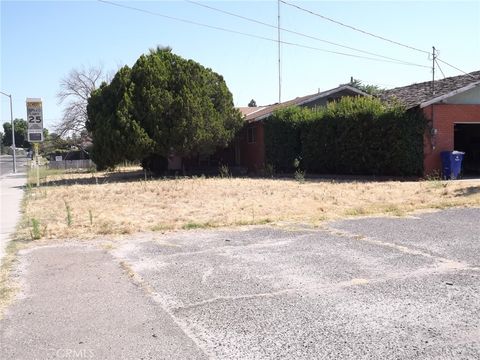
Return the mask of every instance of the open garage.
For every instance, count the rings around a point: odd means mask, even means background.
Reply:
[[[458,123],[454,124],[454,149],[460,151],[465,152],[463,163],[463,174],[467,176],[471,175],[476,176],[480,176],[480,122],[478,123]]]

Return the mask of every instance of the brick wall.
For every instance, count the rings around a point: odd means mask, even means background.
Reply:
[[[246,167],[250,173],[256,173],[260,171],[264,168],[265,160],[264,128],[263,123],[264,122],[258,121],[245,125],[240,134],[240,139],[239,143],[240,147],[240,162],[241,166]],[[255,136],[254,142],[248,142],[248,128],[254,128]]]
[[[432,136],[428,129],[424,139],[424,171],[425,175],[431,175],[441,171],[441,162],[440,153],[443,151],[450,151],[454,150],[454,124],[459,122],[464,123],[480,123],[480,105],[435,104],[424,108],[424,113],[429,120],[433,119],[432,126],[436,130],[436,134]]]

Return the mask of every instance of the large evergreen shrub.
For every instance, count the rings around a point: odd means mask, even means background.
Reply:
[[[239,111],[234,108],[233,98],[222,76],[194,61],[185,59],[173,53],[168,49],[157,48],[140,57],[131,69],[126,66],[119,70],[110,84],[104,84],[90,95],[87,106],[88,118],[86,125],[91,134],[93,142],[92,156],[99,169],[110,168],[126,160],[139,160],[150,169],[163,169],[167,156],[174,155],[186,158],[201,155],[212,155],[218,147],[224,148],[233,140],[236,133],[243,125],[243,120]]]
[[[301,158],[303,168],[311,173],[357,174],[372,175],[395,175],[404,176],[423,174],[423,137],[426,122],[421,112],[407,111],[399,105],[386,105],[376,98],[358,97],[354,98],[346,97],[337,102],[330,103],[326,108],[317,109],[292,108],[279,111],[265,121],[265,138],[267,163],[271,163],[289,172],[294,158]]]
[[[272,166],[276,172],[291,172],[295,171],[294,164],[295,159],[300,159],[302,151],[300,137],[302,132],[300,132],[302,123],[306,121],[312,117],[312,111],[306,108],[294,107],[290,107],[277,111],[271,116],[264,121],[264,126],[265,152],[267,161],[267,165]]]

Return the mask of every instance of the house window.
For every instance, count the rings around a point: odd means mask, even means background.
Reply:
[[[249,127],[247,130],[247,142],[250,143],[255,143],[256,141],[256,131],[255,133],[256,127]]]

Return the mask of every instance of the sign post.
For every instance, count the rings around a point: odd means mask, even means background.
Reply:
[[[34,162],[36,170],[36,186],[38,187],[40,186],[39,167],[38,150],[39,146],[38,143],[33,143],[35,158]]]
[[[39,167],[38,150],[39,146],[38,143],[43,142],[43,115],[42,100],[39,98],[26,98],[27,118],[27,122],[28,128],[27,132],[28,142],[32,143],[34,147],[35,155],[35,161],[37,186],[38,188],[40,184],[39,177]]]

